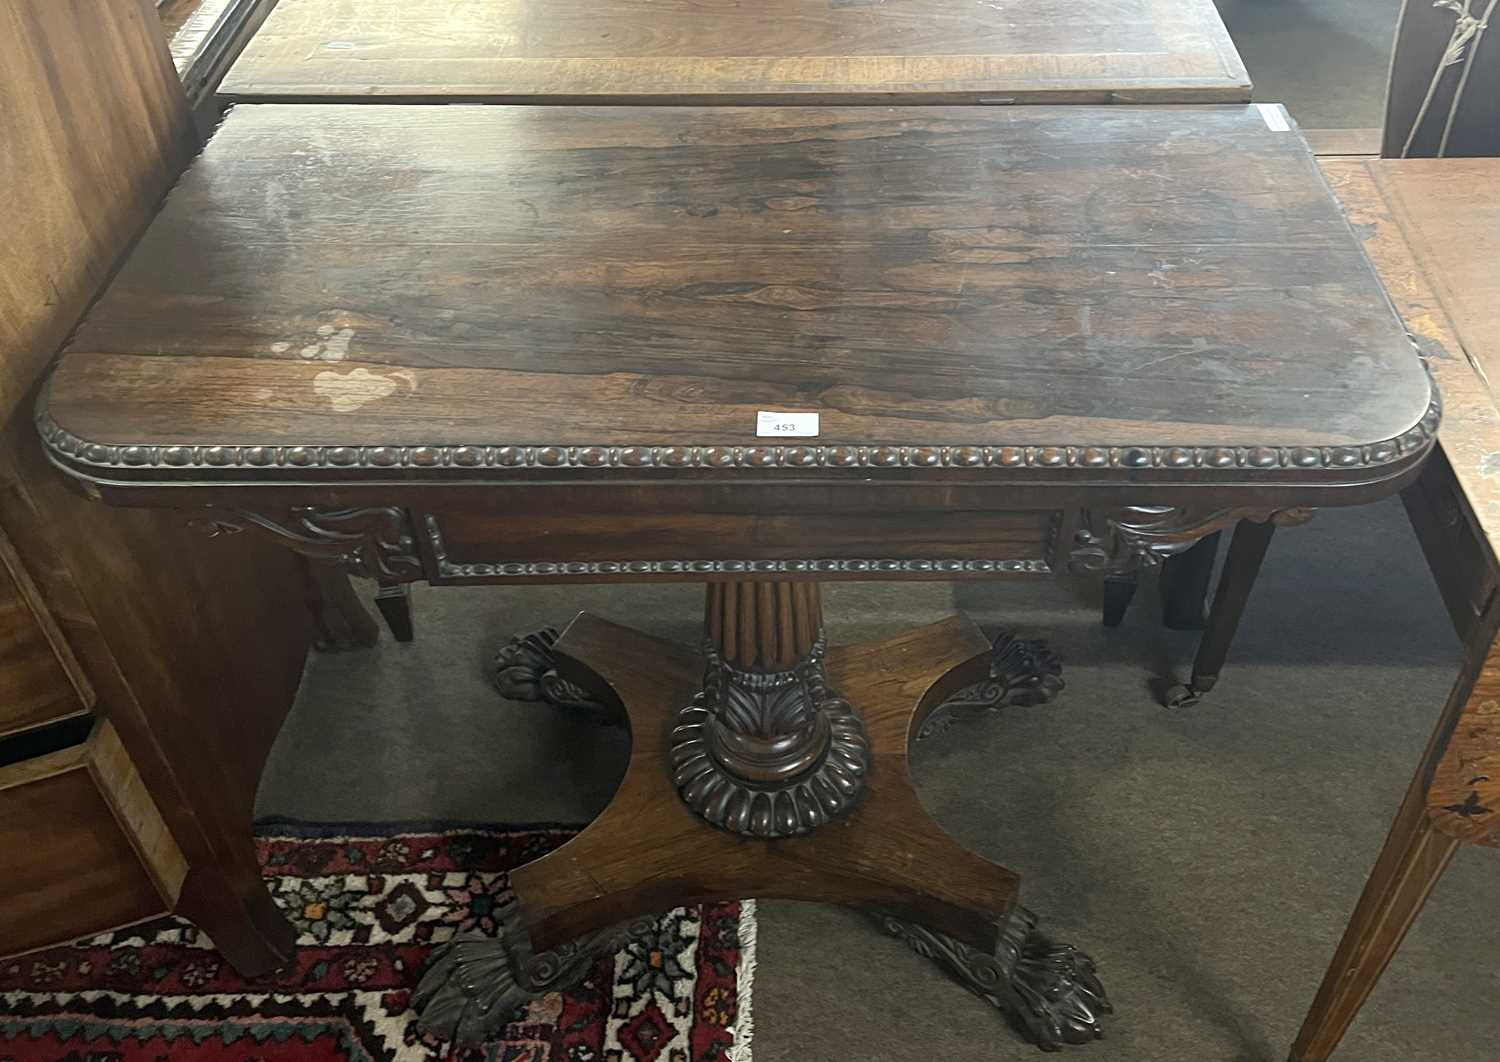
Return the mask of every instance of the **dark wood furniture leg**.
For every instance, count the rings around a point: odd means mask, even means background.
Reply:
[[[308,602],[317,630],[316,647],[324,652],[373,647],[378,641],[378,625],[361,601],[346,572],[337,563],[298,556],[306,574],[308,586]]]
[[[1461,842],[1434,829],[1427,810],[1428,770],[1419,770],[1411,785],[1335,955],[1290,1054],[1288,1062],[1323,1062],[1330,1057],[1399,947]]]
[[[1114,628],[1121,624],[1137,589],[1138,581],[1135,573],[1125,575],[1112,575],[1105,578],[1103,584],[1102,622],[1104,626]]]
[[[1163,562],[1160,580],[1163,625],[1172,630],[1204,630],[1207,621],[1206,604],[1219,544],[1220,532],[1214,532],[1181,553],[1168,556]]]
[[[760,896],[847,904],[871,910],[886,927],[1008,1015],[1032,1040],[1047,1048],[1095,1039],[1108,1004],[1089,958],[1036,932],[1034,918],[1015,905],[1018,880],[1013,873],[958,846],[926,813],[911,782],[907,748],[929,715],[953,695],[994,681],[995,650],[973,624],[960,616],[877,643],[824,650],[819,587],[813,582],[715,583],[708,591],[706,650],[690,649],[582,614],[553,645],[558,675],[626,715],[632,732],[632,754],[621,786],[599,818],[562,847],[512,873],[515,896],[502,939],[459,938],[438,954],[414,997],[426,1029],[464,1041],[479,1040],[528,999],[584,974],[596,956],[651,928],[651,914],[679,905]]]
[[[399,642],[412,642],[414,637],[410,595],[410,584],[404,582],[380,586],[375,596],[375,602],[395,640]]]
[[[1196,704],[1215,684],[1224,663],[1275,528],[1274,522],[1242,520],[1236,525],[1205,630],[1194,661],[1190,682],[1185,686],[1174,686],[1167,691],[1165,702],[1168,707],[1188,707]]]

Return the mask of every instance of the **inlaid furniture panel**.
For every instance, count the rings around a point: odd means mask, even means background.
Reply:
[[[1500,706],[1500,606],[1495,591],[1500,572],[1495,547],[1500,529],[1500,419],[1492,382],[1500,368],[1500,288],[1493,268],[1500,254],[1500,160],[1326,160],[1323,166],[1443,392],[1446,415],[1438,438],[1439,450],[1403,498],[1464,647],[1464,665],[1291,1055],[1292,1062],[1322,1062],[1333,1053],[1462,842],[1500,845],[1500,733],[1494,726]]]
[[[1251,83],[1211,0],[1120,0],[1091,6],[1057,0],[994,0],[980,4],[922,0],[773,0],[749,5],[730,0],[461,0],[439,4],[410,0],[282,0],[222,85],[224,96],[239,101],[404,101],[468,99],[496,102],[581,103],[798,103],[1227,102],[1248,100]]]
[[[1374,501],[1414,481],[1430,449],[1440,410],[1430,381],[1307,149],[1281,111],[1252,107],[574,108],[263,104],[235,108],[75,335],[36,408],[50,458],[100,500],[125,509],[166,510],[204,535],[204,557],[254,537],[377,579],[390,615],[407,583],[693,579],[705,583],[705,644],[679,647],[590,615],[506,645],[496,666],[503,686],[631,725],[631,763],[611,805],[576,840],[515,873],[503,940],[459,940],[437,957],[415,994],[429,1030],[480,1039],[527,997],[578,975],[654,909],[719,897],[760,895],[861,905],[1051,1048],[1097,1037],[1109,1003],[1088,957],[1039,933],[1012,872],[964,851],[930,821],[910,783],[908,743],[961,709],[1047,703],[1062,689],[1061,663],[1043,646],[954,617],[870,646],[827,646],[819,585],[826,578],[1013,577],[1074,570],[1122,577],[1233,527],[1229,559],[1195,669],[1194,689],[1211,686],[1272,529],[1309,519],[1313,507]]]

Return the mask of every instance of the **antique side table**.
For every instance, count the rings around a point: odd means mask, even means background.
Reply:
[[[1414,338],[1423,349],[1446,398],[1446,414],[1435,455],[1402,497],[1465,651],[1463,667],[1292,1052],[1292,1062],[1323,1062],[1333,1053],[1461,844],[1500,845],[1500,655],[1500,570],[1495,547],[1500,535],[1500,414],[1490,382],[1500,366],[1500,281],[1494,268],[1500,244],[1500,159],[1427,159],[1419,160],[1327,160],[1322,164]]]
[[[1250,98],[1250,81],[1212,0],[1119,0],[1087,7],[1065,0],[988,0],[960,4],[935,0],[673,0],[462,0],[440,4],[395,0],[281,0],[219,89],[227,99],[239,101],[450,102],[455,99],[516,103],[788,103],[1243,102]]]
[[[704,646],[672,645],[581,615],[551,647],[556,682],[629,719],[632,759],[611,805],[573,841],[512,875],[517,901],[502,941],[457,941],[435,965],[420,990],[428,1026],[469,1038],[506,1019],[516,1002],[576,975],[638,917],[682,903],[759,895],[860,904],[1050,1047],[1094,1038],[1107,1003],[1088,957],[1042,936],[1017,900],[1017,876],[958,847],[921,809],[906,764],[908,740],[941,705],[1046,700],[1058,685],[1056,661],[1035,643],[989,641],[960,616],[873,646],[824,645],[818,587],[823,580],[1036,577],[1069,569],[1124,573],[1238,523],[1217,608],[1232,621],[1274,524],[1391,494],[1418,474],[1439,416],[1431,383],[1304,144],[1280,111],[1256,107],[634,108],[258,105],[234,109],[64,353],[39,405],[39,430],[55,462],[110,504],[171,507],[212,535],[255,531],[395,587],[420,578],[439,584],[680,580],[708,583]]]

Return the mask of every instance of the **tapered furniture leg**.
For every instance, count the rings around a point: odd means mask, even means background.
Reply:
[[[1160,578],[1163,624],[1171,630],[1203,630],[1206,624],[1206,603],[1221,533],[1215,532],[1197,542],[1184,552],[1169,556],[1163,561]]]
[[[909,744],[929,715],[952,695],[990,680],[995,649],[971,621],[958,617],[870,645],[825,648],[818,586],[801,582],[714,583],[707,594],[706,649],[684,647],[587,615],[580,615],[551,647],[557,675],[627,717],[632,739],[631,757],[619,788],[600,816],[567,844],[510,874],[516,901],[499,940],[460,938],[438,952],[415,997],[425,1028],[470,1041],[503,1024],[526,999],[588,969],[589,958],[618,945],[655,913],[680,905],[759,897],[842,903],[877,912],[885,924],[993,1003],[1044,1048],[1094,1039],[1108,1004],[1087,957],[1036,932],[1034,919],[1016,906],[1018,880],[1012,872],[964,849],[933,822],[916,795],[907,758]]]
[[[1275,529],[1274,523],[1243,520],[1236,525],[1207,624],[1196,655],[1189,685],[1172,687],[1165,696],[1168,707],[1187,707],[1194,704],[1215,685],[1242,617],[1247,602]]]
[[[410,595],[410,584],[405,583],[380,586],[375,596],[375,602],[395,640],[399,642],[412,642],[414,637]]]
[[[317,630],[317,648],[324,651],[337,651],[374,646],[378,639],[378,625],[362,603],[344,569],[334,562],[298,557],[305,571],[308,590],[307,599]]]
[[[1434,829],[1427,810],[1426,770],[1414,779],[1293,1048],[1289,1062],[1323,1062],[1330,1057],[1401,944],[1461,841]]]
[[[1104,626],[1112,628],[1117,627],[1121,624],[1137,589],[1137,578],[1133,573],[1128,575],[1112,575],[1105,578],[1103,588],[1102,622]]]

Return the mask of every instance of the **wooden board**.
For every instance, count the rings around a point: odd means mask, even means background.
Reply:
[[[632,455],[587,447],[755,445],[757,409],[820,412],[819,446],[1112,446],[1039,458],[1041,466],[1131,467],[1133,446],[1306,448],[1274,459],[1306,469],[1378,466],[1395,455],[1363,449],[1411,430],[1429,409],[1429,384],[1354,238],[1296,133],[1273,131],[1256,108],[633,109],[248,106],[234,111],[77,335],[51,382],[46,411],[76,442],[47,433],[60,457],[121,471],[220,474],[267,466],[256,453],[159,448],[294,444],[355,449],[316,457],[356,474],[390,467],[376,447],[533,445],[560,448],[557,464],[630,465]],[[1160,462],[1198,475],[1255,464],[1254,455],[1188,451]],[[439,476],[510,461],[495,450],[412,460]],[[295,455],[265,471],[303,474],[309,462]]]
[[[1489,844],[1500,842],[1500,746],[1494,725],[1500,717],[1500,648],[1486,642],[1495,627],[1496,544],[1500,537],[1500,414],[1491,380],[1500,367],[1500,288],[1492,274],[1500,239],[1500,206],[1492,201],[1500,174],[1500,159],[1325,161],[1335,188],[1368,239],[1366,245],[1414,336],[1425,350],[1445,399],[1445,418],[1439,437],[1441,462],[1424,479],[1422,495],[1409,499],[1414,518],[1431,513],[1423,538],[1451,611],[1468,611],[1465,674],[1449,703],[1449,715],[1425,763],[1432,772],[1426,799],[1436,827],[1448,835]]]
[[[94,705],[94,691],[9,537],[0,529],[0,737],[85,712]]]
[[[0,851],[6,852],[5,873],[0,879],[0,954],[10,954],[106,930],[166,912],[176,899],[186,874],[186,864],[109,723],[101,723],[87,743],[0,769]]]
[[[0,421],[10,417],[111,270],[120,251],[147,222],[188,154],[190,131],[182,95],[151,0],[101,4],[93,0],[0,0],[0,187],[6,190],[0,209],[0,405]],[[81,23],[89,26],[86,44],[71,28]],[[100,131],[82,141],[79,130]]]
[[[734,0],[373,0],[282,0],[221,87],[226,96],[241,100],[400,100],[465,98],[512,102],[636,102],[719,103],[816,102],[1248,101],[1251,83],[1211,0],[1118,0],[1089,6],[1070,0],[770,0],[749,4]]]
[[[1423,349],[1444,398],[1445,427],[1440,431],[1439,442],[1489,549],[1500,540],[1500,414],[1494,383],[1500,376],[1500,283],[1494,265],[1500,258],[1500,206],[1494,191],[1500,184],[1500,159],[1415,159],[1409,160],[1325,161],[1324,167],[1366,237],[1366,246],[1407,325]]]

